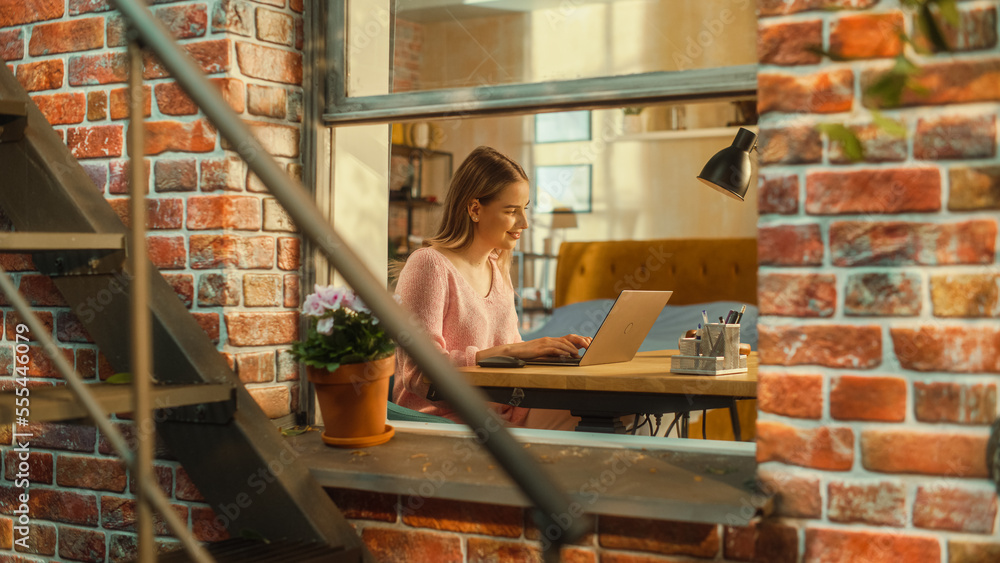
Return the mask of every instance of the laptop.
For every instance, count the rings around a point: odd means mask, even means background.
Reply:
[[[593,338],[590,346],[581,357],[541,357],[524,360],[526,364],[541,365],[585,366],[624,362],[632,360],[664,307],[672,295],[672,291],[622,290]]]

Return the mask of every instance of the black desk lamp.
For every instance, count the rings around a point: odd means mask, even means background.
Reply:
[[[755,148],[757,135],[748,129],[740,128],[731,146],[724,149],[715,154],[707,163],[697,178],[712,188],[726,195],[743,201],[749,187],[752,171],[750,159],[750,152]]]

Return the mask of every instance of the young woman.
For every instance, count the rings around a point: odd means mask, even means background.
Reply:
[[[474,366],[479,359],[501,355],[525,358],[547,355],[578,355],[579,349],[589,347],[591,338],[572,334],[557,338],[548,337],[524,342],[519,335],[510,267],[513,250],[528,224],[526,217],[530,191],[528,180],[522,168],[508,157],[489,147],[478,147],[460,165],[450,183],[439,233],[410,255],[399,274],[396,291],[403,307],[410,311],[456,366]],[[457,420],[457,414],[442,402],[431,402],[426,399],[428,389],[419,369],[403,349],[398,348],[393,401],[408,408]],[[491,404],[492,408],[511,426],[571,429],[577,420],[564,411],[538,410]]]

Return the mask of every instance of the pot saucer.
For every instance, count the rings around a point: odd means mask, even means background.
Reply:
[[[395,430],[393,426],[386,424],[384,433],[368,436],[341,438],[330,437],[326,435],[325,431],[321,436],[324,443],[329,446],[348,448],[353,447],[357,448],[378,445],[386,442],[394,436]]]

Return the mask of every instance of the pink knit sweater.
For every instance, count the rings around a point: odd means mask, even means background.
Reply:
[[[485,297],[476,293],[446,256],[431,248],[421,248],[411,254],[399,276],[396,292],[400,297],[402,306],[415,315],[437,346],[448,355],[455,366],[475,366],[477,351],[500,345],[522,341],[518,331],[513,289],[509,283],[505,283],[495,259],[491,259],[493,278],[489,294]],[[402,348],[398,348],[393,400],[401,406],[458,421],[457,414],[443,402],[431,402],[426,399],[428,385],[422,379],[420,370]],[[509,424],[522,426],[527,416],[528,409],[490,403],[491,407]]]

